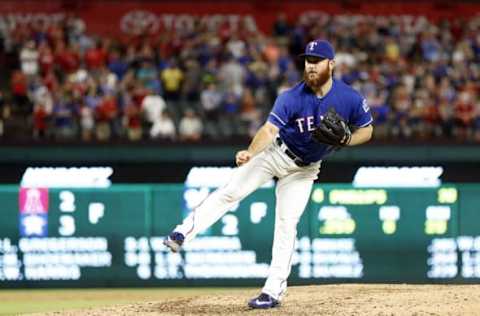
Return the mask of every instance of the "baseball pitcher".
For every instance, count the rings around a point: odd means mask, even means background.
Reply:
[[[277,177],[274,239],[272,251],[272,259],[267,280],[259,296],[247,302],[251,308],[273,308],[278,307],[287,287],[287,281],[291,268],[291,262],[297,231],[297,224],[309,199],[313,183],[317,179],[322,159],[328,154],[345,146],[359,145],[370,140],[373,131],[371,114],[365,98],[345,83],[332,78],[332,73],[335,66],[335,52],[331,44],[324,40],[316,40],[308,43],[302,56],[305,63],[304,80],[289,90],[278,96],[265,124],[257,132],[248,148],[236,153],[236,162],[238,167],[227,185],[213,192],[179,224],[163,243],[174,252],[179,251],[184,242],[188,242],[219,219],[236,203],[244,198],[273,177]]]

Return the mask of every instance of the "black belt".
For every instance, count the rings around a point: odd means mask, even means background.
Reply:
[[[287,148],[286,143],[285,145],[282,149],[281,145],[285,143],[280,139],[282,138],[278,137],[275,139],[276,143],[288,157],[292,159],[296,165],[300,167],[304,167],[310,165],[310,163],[307,163],[302,160],[302,159],[295,155],[292,151]]]

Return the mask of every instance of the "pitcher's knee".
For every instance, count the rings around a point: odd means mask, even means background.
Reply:
[[[220,192],[222,201],[226,203],[233,203],[238,201],[241,199],[241,195],[236,192],[232,190],[229,190],[225,189]]]

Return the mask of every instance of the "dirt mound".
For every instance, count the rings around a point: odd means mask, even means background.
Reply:
[[[327,285],[290,287],[280,307],[272,310],[263,311],[251,310],[246,306],[246,302],[257,293],[251,290],[231,294],[227,293],[219,295],[206,295],[172,298],[161,301],[100,308],[59,313],[51,313],[42,315],[161,315],[316,315],[445,315],[480,315],[480,285],[413,285],[343,284],[341,285]]]

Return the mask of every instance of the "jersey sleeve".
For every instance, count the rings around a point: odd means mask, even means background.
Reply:
[[[278,96],[270,113],[267,120],[279,128],[281,128],[286,125],[289,120],[289,113],[287,103],[287,98],[288,100],[286,93],[284,92]]]
[[[355,106],[351,112],[350,123],[351,124],[357,127],[365,127],[369,125],[373,122],[373,118],[369,107],[367,101],[364,97],[359,95],[359,97],[357,101]]]

